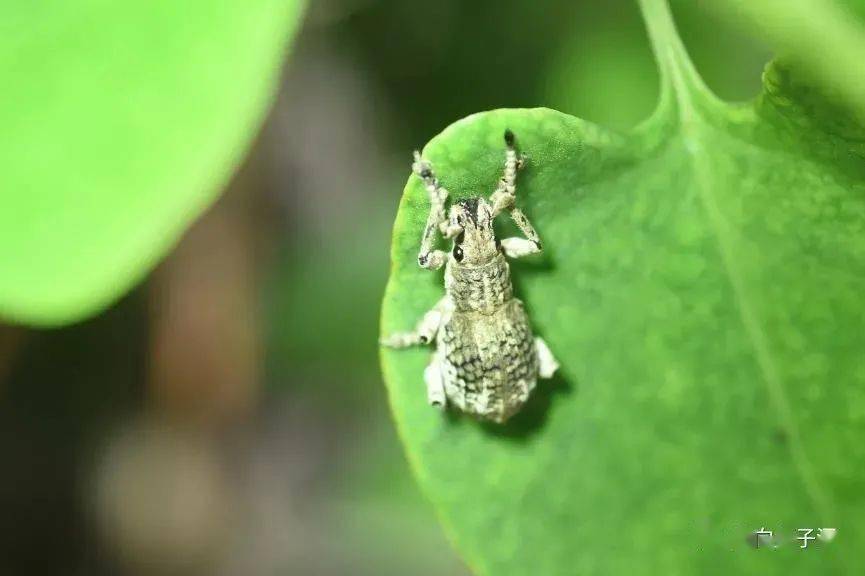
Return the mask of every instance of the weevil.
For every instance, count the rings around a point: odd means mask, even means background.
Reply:
[[[506,129],[504,173],[490,198],[477,197],[455,201],[446,212],[448,193],[436,177],[431,164],[415,151],[412,171],[422,180],[430,201],[430,210],[422,235],[418,263],[423,269],[436,270],[444,266],[445,296],[423,316],[413,331],[396,333],[382,339],[383,345],[398,348],[435,343],[435,352],[424,373],[428,403],[441,409],[451,405],[479,419],[503,423],[522,408],[540,378],[551,378],[559,366],[544,339],[534,335],[522,302],[514,297],[508,260],[542,252],[540,237],[523,212],[515,205],[517,172],[525,165],[525,158],[516,151],[514,134]],[[493,226],[494,218],[506,211],[525,237],[497,238]],[[452,241],[450,253],[434,249],[437,233]]]

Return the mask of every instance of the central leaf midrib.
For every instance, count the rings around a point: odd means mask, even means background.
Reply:
[[[751,304],[751,290],[734,257],[734,244],[712,188],[711,168],[707,162],[706,145],[712,146],[712,139],[705,137],[711,130],[704,108],[717,110],[729,109],[729,105],[717,99],[705,85],[693,65],[679,36],[666,0],[639,0],[659,67],[662,82],[661,99],[656,115],[659,120],[671,120],[681,138],[701,203],[721,257],[725,277],[730,286],[748,342],[768,393],[770,403],[789,439],[788,444],[790,457],[806,492],[818,513],[825,519],[832,517],[832,505],[820,486],[809,459],[803,448],[797,424],[760,319]]]
[[[751,289],[745,279],[745,275],[736,263],[734,246],[735,242],[727,230],[729,226],[720,209],[712,186],[711,169],[704,146],[711,140],[705,135],[714,129],[691,104],[689,99],[677,98],[678,106],[687,108],[680,111],[680,134],[684,144],[683,148],[712,235],[717,245],[724,271],[724,276],[731,288],[742,325],[769,396],[770,402],[788,439],[789,452],[795,469],[818,514],[826,521],[834,516],[832,503],[821,487],[813,467],[803,446],[797,423],[767,337],[758,314],[752,305]]]

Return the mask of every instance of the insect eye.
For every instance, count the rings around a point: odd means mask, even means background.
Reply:
[[[464,256],[462,248],[459,246],[455,246],[453,251],[453,255],[455,259],[458,263],[462,261]]]

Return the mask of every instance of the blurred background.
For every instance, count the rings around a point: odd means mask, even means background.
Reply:
[[[635,1],[543,0],[535,3],[443,0],[421,4],[390,0],[326,0],[312,3],[284,71],[282,88],[252,151],[222,196],[142,285],[100,316],[66,329],[36,330],[0,325],[0,574],[266,575],[275,574],[468,574],[411,478],[389,415],[377,357],[379,303],[387,277],[391,226],[409,170],[410,153],[459,117],[490,108],[548,106],[623,130],[649,115],[657,95],[657,74]],[[771,55],[763,45],[714,18],[698,1],[672,3],[682,37],[709,86],[725,99],[746,100],[758,94],[762,67]]]

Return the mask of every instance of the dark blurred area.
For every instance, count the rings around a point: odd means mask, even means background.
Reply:
[[[251,153],[225,192],[143,284],[99,317],[56,331],[0,325],[0,574],[71,575],[468,574],[411,478],[389,415],[377,357],[379,303],[387,276],[391,225],[409,169],[410,153],[457,118],[490,108],[548,106],[623,130],[649,115],[657,95],[657,75],[636,3],[623,0],[601,2],[550,0],[534,3],[447,0],[425,4],[383,0],[332,0],[313,3],[285,67],[283,86]],[[706,14],[697,2],[673,4],[683,38],[708,84],[722,97],[740,101],[756,95],[767,49]]]

